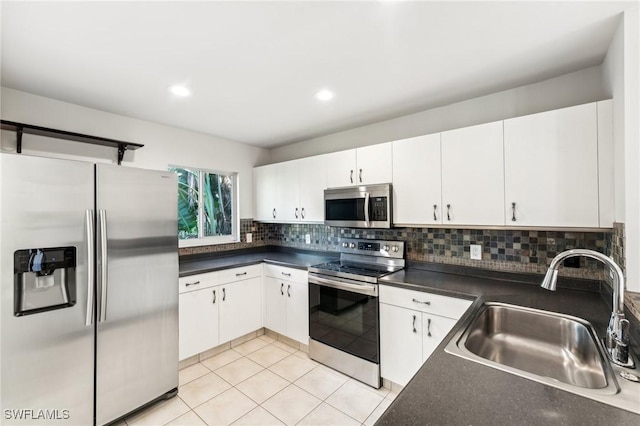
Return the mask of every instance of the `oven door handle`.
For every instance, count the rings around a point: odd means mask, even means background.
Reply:
[[[372,296],[378,296],[377,286],[375,285],[363,283],[364,284],[354,284],[346,282],[336,279],[329,279],[323,278],[313,275],[309,275],[308,280],[310,284],[315,284],[323,286],[335,288],[341,290]]]

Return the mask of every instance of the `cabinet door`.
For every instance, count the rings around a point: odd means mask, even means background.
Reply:
[[[357,165],[357,184],[367,184],[392,183],[392,143],[388,142],[359,148],[356,149]]]
[[[286,285],[284,280],[279,280],[269,277],[264,277],[264,292],[265,302],[264,306],[265,312],[264,319],[265,327],[271,330],[284,335],[286,334]]]
[[[422,361],[425,362],[457,322],[456,320],[436,315],[423,313],[422,316],[422,334],[423,338],[422,343]]]
[[[217,287],[204,289],[183,293],[179,295],[179,359],[182,360],[219,345],[219,326],[218,315],[219,291]]]
[[[507,224],[522,226],[551,226],[598,227],[598,162],[597,117],[596,104],[593,103],[506,120],[504,124],[505,146],[505,195]]]
[[[262,279],[258,277],[226,284],[219,287],[221,292],[220,307],[220,343],[224,343],[262,328]]]
[[[300,198],[300,220],[306,222],[324,222],[324,191],[327,187],[327,162],[325,155],[319,155],[299,160],[299,176],[300,186],[299,190]]]
[[[422,330],[421,313],[416,311],[380,303],[380,349],[381,373],[382,377],[401,385],[406,385],[423,363],[422,354]]]
[[[440,134],[438,133],[393,142],[393,192],[394,224],[442,224]]]
[[[278,163],[277,180],[276,215],[276,220],[290,223],[298,221],[300,218],[299,195],[299,165],[297,160]]]
[[[327,170],[327,187],[331,188],[336,187],[343,187],[357,184],[356,156],[356,152],[355,148],[350,150],[342,151],[326,154],[325,159]]]
[[[266,166],[253,168],[254,184],[254,201],[255,199],[254,211],[255,219],[261,221],[271,221],[275,220],[275,204],[277,192],[277,165],[270,165]]]
[[[287,298],[286,303],[286,317],[287,329],[286,336],[302,343],[308,346],[309,332],[309,315],[308,286],[307,282],[301,283],[302,282],[285,281],[285,294]]]
[[[442,165],[442,184],[443,224],[460,225],[505,225],[504,198],[503,130],[503,123],[501,121],[444,132],[441,135]],[[535,180],[533,176],[527,176],[528,179]]]

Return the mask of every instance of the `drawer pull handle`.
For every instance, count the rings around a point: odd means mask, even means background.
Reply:
[[[276,209],[274,208],[272,212],[272,215],[275,220],[276,217]]]
[[[447,204],[447,220],[450,221],[451,221],[450,211],[451,207],[451,205],[449,204]]]
[[[284,293],[283,289],[284,283],[281,283],[281,295],[284,295]]]
[[[199,285],[200,283],[200,281],[195,281],[197,282],[190,283],[186,283],[185,285],[186,287],[195,285]]]
[[[353,183],[353,170],[350,170],[350,182]]]
[[[244,273],[236,273],[235,276],[237,277],[245,275],[247,275],[247,272],[242,272]]]
[[[363,169],[359,169],[359,180],[361,184],[363,180],[362,179],[362,175]]]
[[[437,221],[437,204],[434,204],[433,207],[433,220],[436,221]]]
[[[413,333],[416,333],[417,332],[416,327],[416,315],[413,315],[413,326],[412,324],[413,329]]]
[[[287,293],[288,297],[291,297],[290,292],[291,285],[288,285]]]
[[[281,272],[282,275],[290,277],[291,275],[291,273],[289,273]]]
[[[295,218],[297,219],[299,218],[299,214],[298,211],[299,213],[299,208],[296,208],[295,211]]]
[[[418,303],[427,305],[431,305],[431,302],[429,301],[421,301],[414,298],[412,300],[414,303]]]
[[[306,208],[302,207],[301,212],[301,218],[304,219],[305,219],[305,209]]]
[[[432,319],[428,318],[427,324],[427,328],[428,334],[427,332],[428,337],[431,337],[432,335],[430,331],[431,320]]]
[[[223,290],[223,299],[221,300],[225,301],[226,299],[226,290],[225,288],[221,289]]]
[[[514,202],[512,202],[512,219],[511,219],[514,223],[517,219],[516,218],[516,203]]]
[[[216,302],[216,290],[213,290],[213,297],[212,304],[215,304]]]

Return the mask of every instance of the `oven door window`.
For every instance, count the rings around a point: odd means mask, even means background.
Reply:
[[[325,219],[335,221],[365,221],[364,210],[364,198],[349,198],[347,199],[337,199],[325,200]]]
[[[377,297],[352,292],[310,283],[309,288],[310,324],[309,322],[310,337],[315,340],[374,363],[379,363],[379,328],[378,324],[379,310]]]

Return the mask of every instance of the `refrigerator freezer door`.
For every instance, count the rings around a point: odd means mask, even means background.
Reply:
[[[0,186],[1,304],[1,388],[2,424],[32,424],[89,425],[93,422],[94,363],[94,329],[89,308],[94,299],[88,299],[89,277],[87,271],[90,239],[86,233],[92,226],[86,222],[94,206],[94,165],[90,163],[0,153]],[[34,287],[34,292],[61,289],[58,280],[73,280],[73,293],[65,296],[75,299],[75,303],[23,316],[14,316],[16,282],[43,281]],[[35,249],[36,254],[30,263],[32,270],[37,270],[47,262],[56,263],[57,249],[42,254],[44,248],[74,247],[75,267],[53,269],[51,274],[40,274],[36,280],[34,272],[14,273],[14,253],[21,250]]]
[[[118,418],[177,387],[178,383],[178,252],[177,229],[177,180],[174,174],[102,164],[98,164],[96,169],[97,229],[97,310],[96,395],[96,424],[102,425]]]

